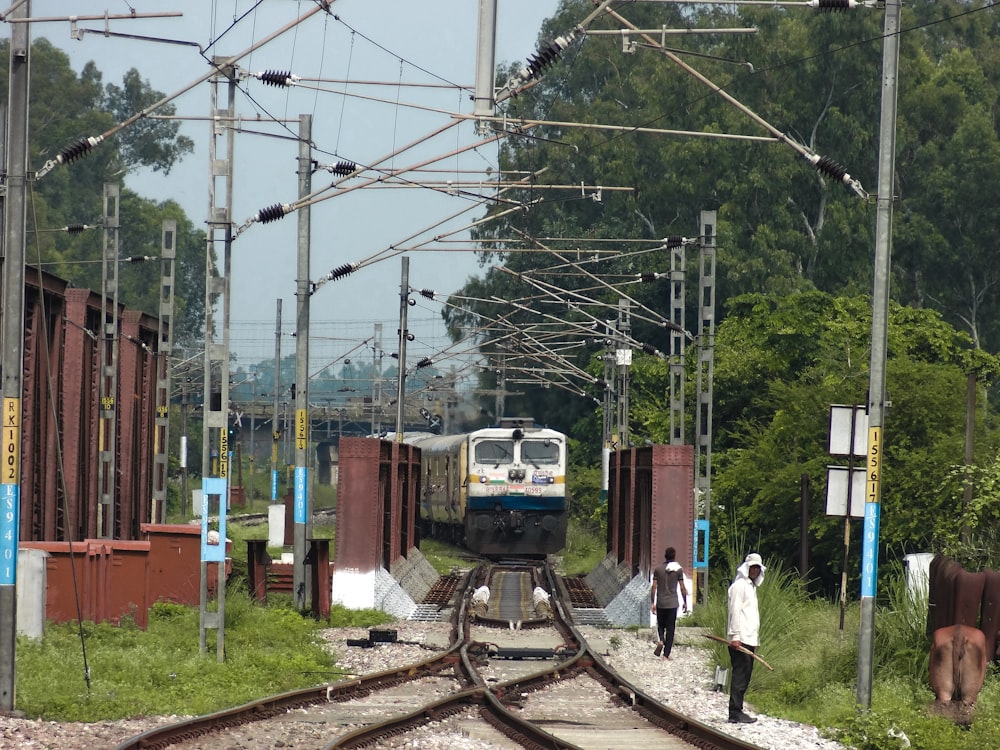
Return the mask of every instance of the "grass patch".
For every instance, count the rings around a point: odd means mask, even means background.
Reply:
[[[562,561],[561,572],[566,575],[584,575],[594,570],[606,555],[606,538],[603,531],[595,531],[592,526],[574,517],[570,516],[568,524],[566,545],[562,553]]]
[[[245,574],[247,568],[248,552],[247,540],[268,540],[268,522],[247,523],[233,518],[227,525],[227,538],[232,541],[232,549],[230,554],[234,567],[234,573]],[[312,539],[331,539],[330,552],[331,560],[334,554],[335,525],[330,524],[313,524]],[[267,552],[272,560],[280,560],[282,552],[292,552],[292,546],[281,546],[277,547],[267,546]]]
[[[118,626],[85,622],[82,627],[91,679],[87,688],[78,626],[74,624],[48,625],[44,638],[37,641],[17,639],[16,707],[30,717],[59,721],[98,721],[159,714],[200,715],[276,693],[318,685],[340,678],[334,657],[316,632],[327,625],[301,616],[278,596],[266,609],[249,600],[242,582],[233,585],[226,598],[225,662],[219,663],[214,652],[215,630],[209,631],[209,652],[200,653],[198,609],[162,602],[151,607],[147,631],[128,623]],[[391,619],[382,613],[338,611],[337,618],[353,625],[377,625]]]
[[[481,559],[468,550],[433,539],[421,539],[419,548],[421,553],[428,561],[439,575],[447,575],[457,570],[465,570],[475,567]]]

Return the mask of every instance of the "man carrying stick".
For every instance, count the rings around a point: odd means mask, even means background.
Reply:
[[[757,597],[757,587],[763,582],[765,569],[760,554],[750,553],[737,570],[736,576],[728,590],[728,619],[727,634],[732,669],[729,706],[729,723],[753,723],[758,720],[743,712],[744,696],[749,685],[754,665],[754,653],[759,645],[760,618]]]

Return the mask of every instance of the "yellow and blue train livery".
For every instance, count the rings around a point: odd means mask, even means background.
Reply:
[[[565,547],[568,509],[566,487],[567,437],[559,431],[534,426],[530,419],[508,419],[496,427],[483,428],[463,435],[434,436],[422,434],[405,436],[405,441],[417,445],[421,451],[421,529],[423,534],[462,544],[473,552],[490,557],[541,557],[561,550]]]

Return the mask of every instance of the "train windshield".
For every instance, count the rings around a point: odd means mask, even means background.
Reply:
[[[498,465],[502,463],[512,463],[514,455],[514,444],[512,440],[492,439],[478,441],[475,445],[475,449],[474,458],[477,463],[486,463]]]
[[[559,460],[559,444],[547,439],[545,440],[525,440],[521,442],[520,447],[521,460],[525,463],[529,463],[536,466],[558,464]]]

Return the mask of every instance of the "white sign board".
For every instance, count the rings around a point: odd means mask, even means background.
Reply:
[[[832,405],[830,409],[829,453],[833,455],[844,456],[852,455],[851,437],[853,421],[853,456],[858,457],[865,457],[867,453],[867,442],[868,420],[864,407],[854,406]]]
[[[827,481],[826,515],[843,517],[847,515],[848,491],[848,467],[838,466],[828,466]],[[850,504],[850,517],[855,518],[864,518],[864,511],[867,473],[865,467],[855,467],[850,471],[852,480]]]

